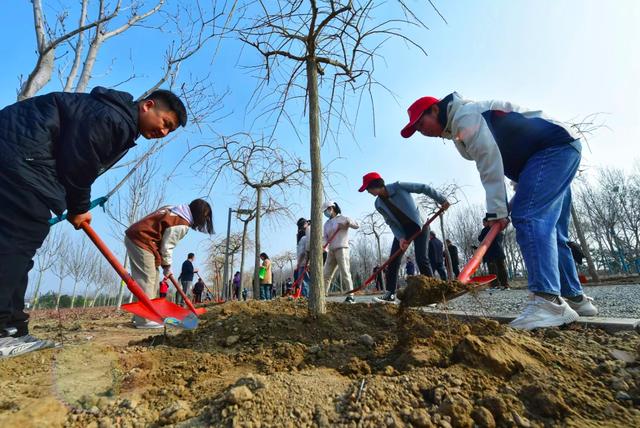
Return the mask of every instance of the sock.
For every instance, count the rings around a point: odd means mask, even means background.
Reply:
[[[578,303],[582,301],[584,297],[583,297],[582,293],[581,295],[573,296],[565,296],[564,298],[569,300],[575,303]]]
[[[544,298],[546,300],[556,304],[560,304],[560,301],[559,296],[547,293],[541,292],[535,292],[534,294],[537,296]]]

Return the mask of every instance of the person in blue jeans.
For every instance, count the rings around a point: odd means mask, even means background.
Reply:
[[[429,196],[446,209],[450,205],[445,197],[426,184],[401,182],[386,184],[383,178],[376,172],[371,172],[363,176],[363,183],[358,192],[366,192],[376,197],[375,207],[389,226],[394,236],[390,254],[392,255],[399,249],[406,251],[410,243],[409,238],[423,227],[423,221],[411,194],[423,194]],[[382,297],[374,297],[374,301],[385,303],[395,302],[395,298],[398,276],[402,257],[397,257],[387,266],[386,275],[386,294]],[[433,275],[427,255],[427,230],[420,232],[413,242],[416,260],[420,274],[431,277]]]
[[[524,312],[511,323],[511,327],[523,329],[557,326],[575,321],[581,316],[596,316],[597,310],[590,297],[584,295],[567,242],[571,202],[571,183],[581,161],[581,144],[571,127],[547,117],[540,110],[528,110],[505,101],[486,101],[476,102],[463,99],[455,91],[440,100],[432,97],[422,97],[408,108],[409,122],[400,132],[407,139],[417,131],[426,136],[450,139],[463,157],[476,163],[486,195],[487,219],[490,224],[499,223],[504,227],[509,224],[509,211],[504,176],[517,183],[516,192],[512,202],[511,217],[528,273],[529,298]]]
[[[300,275],[304,274],[304,278],[300,282],[299,287],[302,287],[301,292],[302,297],[308,298],[310,279],[309,273],[306,267],[308,257],[308,253],[310,249],[309,239],[310,233],[310,222],[304,218],[300,218],[297,222],[297,232],[296,236],[297,244],[297,266],[294,275],[294,282],[297,282]]]

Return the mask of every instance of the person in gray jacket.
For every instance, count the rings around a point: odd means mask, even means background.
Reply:
[[[364,175],[359,192],[367,191],[371,195],[376,196],[375,208],[382,216],[391,229],[394,236],[390,254],[394,253],[399,249],[406,251],[410,243],[408,239],[415,233],[421,229],[424,224],[411,193],[426,195],[438,202],[443,208],[447,208],[449,204],[445,197],[426,184],[401,182],[386,184],[383,178],[376,171]],[[420,274],[428,276],[433,276],[427,255],[427,243],[428,235],[427,231],[422,231],[414,241],[414,246],[416,261]],[[386,294],[382,297],[373,299],[380,302],[395,302],[395,296],[399,269],[402,257],[398,257],[388,265],[386,275]]]

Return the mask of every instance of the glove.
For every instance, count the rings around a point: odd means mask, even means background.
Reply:
[[[163,275],[166,277],[168,277],[172,274],[171,270],[171,266],[169,265],[165,266],[162,266]]]

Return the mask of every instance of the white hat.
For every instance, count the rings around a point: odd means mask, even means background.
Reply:
[[[322,211],[324,211],[328,209],[330,207],[335,207],[335,202],[333,201],[327,201],[323,203],[322,207]]]

